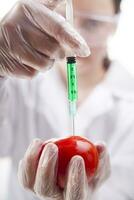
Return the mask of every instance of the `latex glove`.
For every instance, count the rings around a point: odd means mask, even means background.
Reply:
[[[75,156],[70,160],[67,176],[67,180],[66,185],[64,190],[62,190],[56,185],[57,169],[56,165],[58,157],[58,147],[54,143],[50,143],[45,146],[41,154],[40,159],[39,158],[43,143],[41,140],[34,140],[28,149],[22,161],[20,161],[18,173],[19,180],[22,186],[26,189],[33,191],[40,199],[44,199],[48,198],[52,200],[86,200],[91,198],[93,194],[99,186],[101,184],[106,180],[109,175],[110,169],[109,157],[106,148],[103,144],[97,144],[97,148],[99,153],[99,164],[98,169],[96,174],[89,184],[88,184],[85,170],[85,166],[83,158],[79,156]]]
[[[89,49],[83,38],[78,34],[64,18],[53,10],[62,0],[25,0],[23,1],[19,1],[5,17],[0,24],[0,76],[10,76],[27,77],[31,77],[35,75],[38,71],[43,71],[53,66],[57,58],[63,58],[66,50],[68,49],[68,51],[79,56],[89,56]]]

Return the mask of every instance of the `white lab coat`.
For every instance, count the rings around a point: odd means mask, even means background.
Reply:
[[[64,137],[70,135],[69,124],[69,119],[67,103],[66,90],[61,80],[57,69],[55,68],[46,73],[38,76],[32,80],[18,80],[16,79],[0,80],[0,157],[10,156],[12,160],[12,165],[9,189],[9,196],[8,200],[38,200],[32,194],[22,189],[18,183],[17,176],[17,169],[19,160],[22,158],[30,142],[35,138],[41,138],[44,140],[55,137]],[[87,99],[79,108],[76,118],[76,133],[88,137],[91,141],[95,142],[99,140],[105,141],[108,147],[111,156],[112,172],[111,176],[107,182],[100,189],[94,199],[101,200],[130,200],[134,199],[134,80],[120,64],[115,62],[113,63],[108,72],[106,79],[94,89]]]

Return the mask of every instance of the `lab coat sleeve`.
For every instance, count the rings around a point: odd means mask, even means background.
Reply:
[[[115,149],[116,147],[116,155],[111,156],[111,175],[109,179],[107,181],[100,189],[100,190],[97,195],[97,200],[129,200],[134,198],[134,125],[132,121],[132,125],[125,133],[120,139],[117,143]]]
[[[13,138],[12,131],[12,122],[11,122],[13,115],[14,114],[9,112],[12,110],[10,108],[12,107],[12,103],[10,93],[11,92],[9,87],[10,85],[10,80],[4,78],[0,78],[0,157],[9,156],[11,151],[11,147]]]

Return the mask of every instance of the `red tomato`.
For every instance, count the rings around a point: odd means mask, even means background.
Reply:
[[[87,177],[89,182],[91,178],[92,178],[96,171],[98,164],[98,152],[96,148],[88,139],[78,136],[72,136],[70,137],[58,140],[54,142],[58,147],[59,152],[58,155],[58,164],[57,181],[58,185],[62,188],[64,188],[66,175],[67,169],[69,162],[73,156],[78,155],[79,155],[84,159]]]

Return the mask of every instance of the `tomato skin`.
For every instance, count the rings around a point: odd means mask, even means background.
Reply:
[[[86,172],[88,180],[89,182],[94,175],[97,169],[99,158],[97,149],[93,143],[92,143],[87,139],[83,137],[79,136],[72,136],[67,138],[66,138],[55,141],[54,142],[58,147],[58,163],[57,180],[57,184],[61,187],[59,188],[64,188],[66,179],[67,168],[70,161],[73,156],[78,155],[82,157],[84,159]]]

